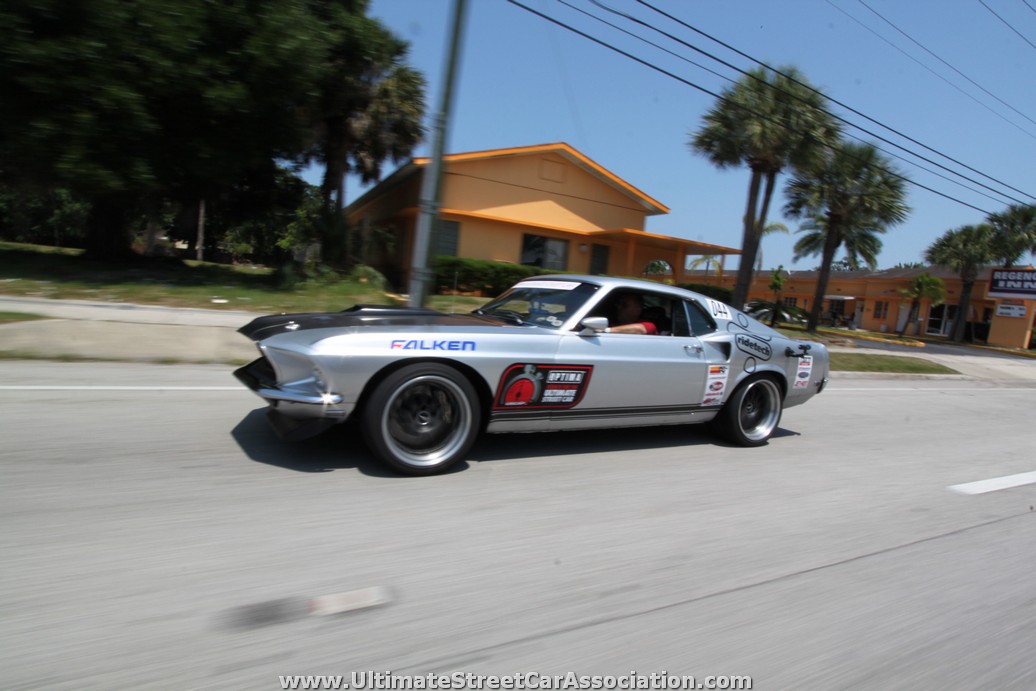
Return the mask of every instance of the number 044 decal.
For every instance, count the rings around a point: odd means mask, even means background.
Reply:
[[[726,304],[713,300],[709,300],[708,303],[712,316],[727,319],[731,319],[731,315],[728,307]]]

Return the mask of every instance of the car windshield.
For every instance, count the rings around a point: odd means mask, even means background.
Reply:
[[[499,297],[473,312],[478,315],[493,317],[510,323],[522,325],[526,324],[556,329],[561,327],[570,316],[580,309],[591,295],[597,291],[598,287],[576,281],[544,280],[531,280],[519,283]]]

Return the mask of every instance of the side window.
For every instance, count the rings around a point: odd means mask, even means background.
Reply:
[[[643,295],[644,303],[644,308],[642,314],[642,318],[646,321],[653,322],[661,335],[671,335],[670,299],[661,296],[657,296],[650,294]]]
[[[687,337],[691,335],[691,329],[685,300],[674,301],[673,310],[673,335],[679,337]]]
[[[690,331],[690,335],[699,336],[715,331],[717,327],[715,323],[705,310],[696,301],[686,301],[685,305],[688,315]]]

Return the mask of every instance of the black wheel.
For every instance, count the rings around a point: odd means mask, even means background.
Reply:
[[[757,377],[742,384],[733,394],[713,421],[712,428],[722,437],[734,443],[744,446],[758,446],[764,444],[772,435],[778,426],[782,412],[782,401],[780,388],[775,381],[767,377]]]
[[[406,367],[390,375],[378,383],[366,403],[363,416],[363,432],[370,450],[385,463],[402,472],[413,475],[431,475],[442,471],[465,456],[478,434],[481,416],[477,394],[468,380],[450,366],[434,363],[425,363]]]

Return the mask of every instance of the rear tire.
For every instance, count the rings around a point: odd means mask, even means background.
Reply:
[[[774,380],[768,377],[756,377],[745,382],[734,392],[710,426],[719,436],[738,445],[751,447],[764,445],[776,430],[782,414],[782,398],[780,388]]]
[[[379,459],[400,472],[411,475],[430,475],[442,472],[465,456],[478,435],[481,419],[478,396],[470,382],[454,368],[438,363],[423,363],[405,367],[393,373],[377,384],[364,406],[363,433],[369,448]]]

